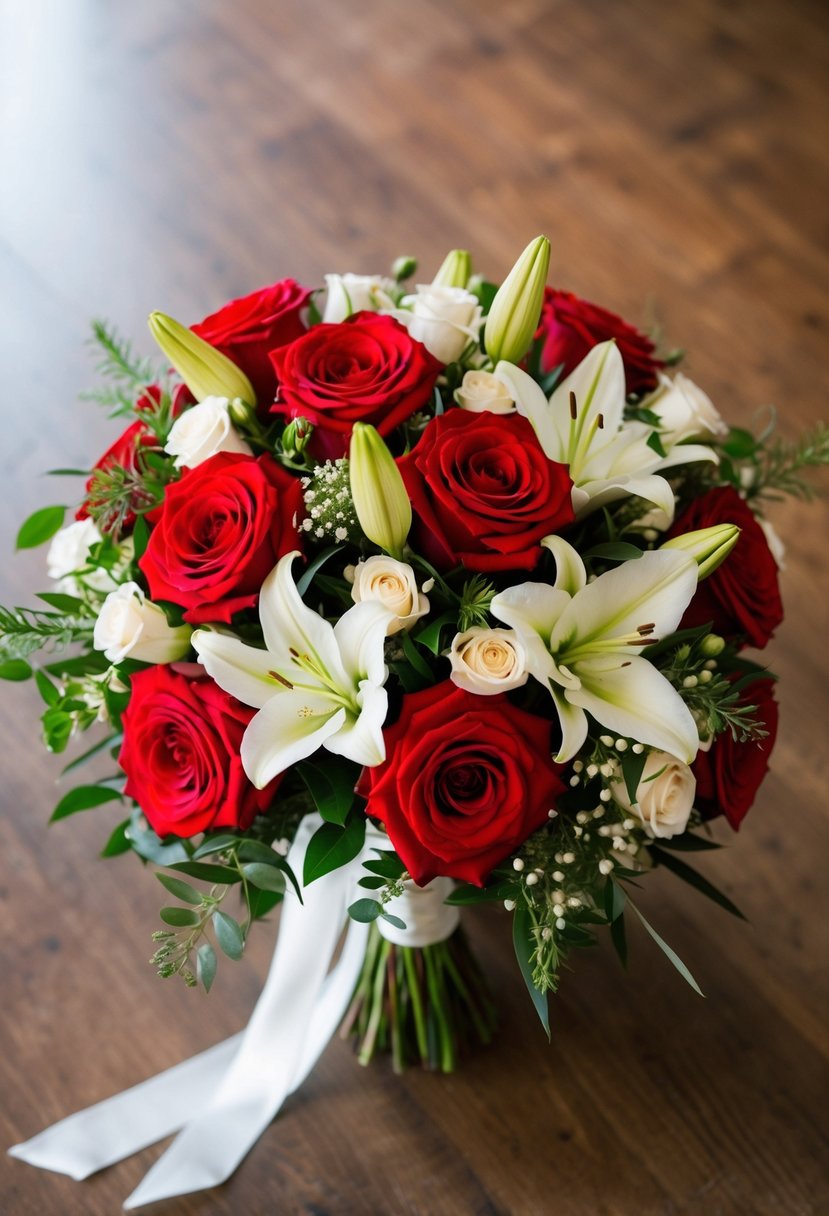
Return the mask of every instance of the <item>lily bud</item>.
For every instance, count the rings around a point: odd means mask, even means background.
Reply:
[[[400,473],[390,451],[376,429],[369,424],[355,423],[352,433],[349,456],[349,469],[352,500],[361,529],[367,538],[399,560],[411,528],[412,518],[411,504]]]
[[[458,287],[466,288],[472,270],[471,256],[467,250],[450,250],[432,282],[432,286]]]
[[[494,363],[502,361],[518,364],[527,351],[538,326],[544,299],[544,291],[550,259],[550,243],[547,237],[539,236],[527,246],[498,290],[492,303],[485,325],[485,344],[487,353]]]
[[[257,405],[255,392],[248,378],[230,359],[194,333],[166,314],[157,311],[150,314],[149,327],[152,335],[165,356],[180,375],[186,385],[198,402],[212,396],[230,399],[239,398],[253,406]]]
[[[712,573],[723,562],[739,539],[741,529],[733,524],[721,524],[707,528],[685,533],[665,542],[660,548],[665,549],[675,549],[688,553],[698,564],[698,577],[700,581]]]
[[[404,282],[413,276],[417,269],[417,259],[409,255],[401,255],[393,263],[391,269],[392,277],[398,282]]]
[[[300,416],[290,421],[286,426],[282,435],[282,448],[285,455],[290,458],[300,456],[307,446],[313,432],[314,428],[310,421],[304,417]]]

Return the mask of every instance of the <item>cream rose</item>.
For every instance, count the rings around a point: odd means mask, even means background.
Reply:
[[[110,662],[117,663],[128,657],[150,663],[168,663],[181,659],[189,650],[191,629],[187,626],[170,627],[162,609],[145,598],[143,591],[132,581],[120,586],[107,596],[96,621],[93,632],[93,647],[102,652]]]
[[[326,323],[339,323],[354,313],[366,310],[376,311],[382,307],[393,307],[393,302],[388,293],[392,285],[389,279],[376,275],[360,275],[348,273],[342,275],[329,273],[325,277],[327,291],[326,302],[322,320]]]
[[[81,591],[81,586],[94,591],[107,592],[118,584],[106,569],[93,569],[78,578],[74,577],[87,566],[91,549],[102,541],[103,537],[93,521],[87,518],[76,521],[60,530],[52,539],[47,555],[47,572],[50,578],[57,581],[57,590],[62,593],[75,596]]]
[[[678,373],[673,380],[664,375],[660,375],[660,386],[654,396],[644,402],[644,406],[659,417],[662,429],[661,436],[666,446],[671,447],[682,440],[721,438],[726,437],[729,429],[706,393],[684,374]]]
[[[175,457],[175,468],[194,468],[219,452],[227,452],[251,455],[252,451],[248,444],[239,436],[230,419],[228,397],[209,396],[197,404],[189,408],[176,420],[171,429],[164,450]]]
[[[376,600],[399,618],[388,626],[389,635],[408,629],[429,610],[429,600],[417,587],[414,571],[411,566],[395,559],[383,556],[373,556],[359,563],[353,570],[352,600],[356,603],[368,600]]]
[[[519,687],[527,682],[526,650],[518,634],[509,629],[474,627],[455,636],[450,647],[451,681],[463,690],[480,695],[493,695]]]
[[[483,371],[470,370],[465,373],[461,386],[455,392],[454,397],[459,406],[472,412],[488,411],[498,414],[515,413],[516,406],[507,386],[494,375]]]
[[[462,288],[428,285],[417,285],[416,294],[405,296],[401,302],[402,308],[393,311],[394,317],[407,327],[411,336],[425,345],[432,355],[445,365],[458,359],[469,343],[478,341],[482,313],[480,304],[476,296]]]
[[[655,838],[668,838],[682,833],[686,828],[696,791],[696,780],[689,766],[669,753],[652,750],[647,757],[637,789],[637,800],[631,804],[624,781],[613,782],[612,793],[616,802],[641,820],[647,834]]]

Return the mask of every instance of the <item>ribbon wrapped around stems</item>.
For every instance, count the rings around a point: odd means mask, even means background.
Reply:
[[[349,920],[347,913],[363,863],[375,848],[388,847],[387,838],[369,826],[363,851],[352,862],[304,887],[302,904],[289,886],[283,905],[279,938],[266,982],[246,1030],[138,1085],[75,1114],[9,1150],[11,1155],[30,1164],[82,1179],[178,1131],[176,1138],[125,1202],[125,1210],[220,1184],[232,1174],[291,1093],[306,1079],[343,1018],[365,957],[368,926]],[[421,919],[422,927],[412,922],[412,946],[445,939],[459,923],[457,910],[442,903],[452,883],[434,890],[431,900],[412,897],[404,913]],[[287,858],[295,874],[301,875],[307,843],[322,821],[315,813],[304,818]],[[329,969],[345,925],[348,929],[339,960]]]

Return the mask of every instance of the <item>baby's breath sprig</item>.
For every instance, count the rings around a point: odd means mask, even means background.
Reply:
[[[316,466],[311,474],[301,479],[307,515],[301,525],[302,530],[312,539],[319,542],[358,542],[362,534],[351,497],[348,458],[342,457]]]

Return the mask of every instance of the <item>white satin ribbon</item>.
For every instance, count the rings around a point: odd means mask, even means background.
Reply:
[[[444,902],[457,885],[453,879],[440,876],[431,880],[427,885],[420,887],[411,881],[404,882],[402,894],[390,900],[386,905],[385,911],[403,920],[405,928],[401,928],[384,919],[379,919],[377,923],[381,936],[395,945],[407,947],[424,947],[446,940],[458,926],[460,919],[460,909]]]
[[[64,1119],[28,1141],[10,1148],[10,1155],[37,1166],[65,1173],[79,1180],[183,1128],[125,1203],[126,1210],[225,1182],[275,1116],[286,1097],[302,1084],[341,1022],[356,983],[365,954],[368,926],[347,919],[347,911],[362,864],[374,847],[387,847],[389,840],[369,827],[363,851],[354,861],[304,887],[302,905],[289,886],[283,905],[280,933],[265,986],[246,1029],[214,1047],[122,1093]],[[287,858],[294,872],[301,876],[308,840],[323,821],[315,814],[304,819]],[[339,960],[329,973],[329,967],[346,921],[349,928]]]

